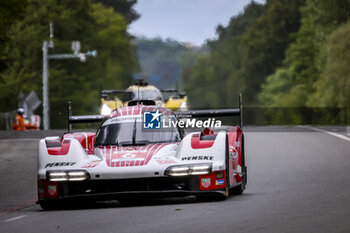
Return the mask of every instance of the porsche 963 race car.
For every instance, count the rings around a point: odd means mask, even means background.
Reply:
[[[227,198],[230,193],[242,194],[247,181],[247,171],[244,154],[244,139],[242,129],[242,106],[240,101],[239,108],[215,110],[202,110],[182,112],[174,112],[164,107],[156,106],[154,101],[144,101],[130,102],[128,107],[118,108],[107,116],[73,116],[69,113],[69,131],[72,123],[102,122],[96,133],[88,132],[68,132],[61,137],[47,137],[39,141],[38,158],[38,203],[44,209],[54,208],[67,200],[85,199],[90,200],[116,200],[121,201],[146,197],[195,196],[199,199],[211,199],[222,200]],[[179,127],[179,120],[189,116],[193,118],[206,117],[240,116],[240,126],[230,126],[217,132],[207,128],[200,132],[193,132],[185,134],[183,128]]]
[[[142,79],[138,79],[135,83],[125,90],[118,90],[114,89],[101,91],[101,115],[109,115],[112,111],[116,109],[124,106],[128,106],[128,102],[138,100],[140,99],[145,100],[151,100],[155,101],[157,105],[161,105],[171,110],[176,111],[186,111],[188,104],[188,100],[185,92],[180,91],[177,89],[166,89],[160,90],[156,87],[147,83],[147,82]],[[119,99],[118,94],[124,97]]]

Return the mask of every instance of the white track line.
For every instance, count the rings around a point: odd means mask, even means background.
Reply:
[[[22,218],[26,217],[26,215],[22,215],[20,216],[15,217],[2,221],[5,222],[9,222],[21,219]]]
[[[334,136],[347,141],[350,141],[350,138],[341,134],[336,133],[328,131],[321,129],[316,128],[307,126],[299,126],[299,127],[311,129],[316,131],[326,133],[330,135]]]

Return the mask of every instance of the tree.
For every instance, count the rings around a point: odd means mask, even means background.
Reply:
[[[132,73],[139,69],[134,54],[134,48],[130,41],[130,37],[127,32],[127,23],[124,17],[116,12],[111,8],[107,8],[100,3],[92,3],[88,0],[67,1],[45,0],[30,0],[24,18],[18,21],[11,27],[9,35],[10,42],[6,49],[11,52],[7,70],[3,72],[5,82],[0,85],[0,111],[6,111],[14,109],[17,104],[17,96],[19,92],[29,93],[29,91],[34,90],[41,95],[42,91],[42,41],[48,39],[49,33],[49,22],[53,22],[55,31],[55,49],[50,49],[50,53],[71,53],[71,40],[79,40],[82,45],[82,51],[95,49],[99,52],[96,58],[87,59],[86,63],[81,63],[78,59],[60,60],[50,60],[50,98],[52,127],[61,128],[66,126],[65,114],[67,101],[71,99],[76,114],[98,113],[99,99],[99,93],[102,88],[124,88],[131,83]]]
[[[320,92],[327,82],[326,76],[329,76],[329,72],[324,71],[325,67],[330,67],[329,52],[330,47],[327,43],[329,35],[340,25],[346,22],[350,17],[350,0],[331,1],[319,0],[308,0],[302,10],[302,23],[300,28],[296,35],[296,40],[289,47],[286,51],[286,57],[282,67],[269,77],[263,87],[260,97],[261,102],[266,106],[314,107],[325,106],[325,98],[320,98]],[[275,86],[275,82],[288,84],[272,93],[271,90]],[[338,96],[341,93],[332,93]]]
[[[157,38],[149,39],[145,37],[136,37],[133,41],[137,47],[137,53],[140,64],[142,68],[142,75],[148,77],[150,82],[160,88],[166,88],[175,87],[176,83],[180,81],[183,63],[182,64],[181,60],[186,54],[191,53],[195,54],[197,53],[194,48],[191,48],[186,45],[170,39],[162,40],[161,38]]]
[[[326,63],[322,73],[315,86],[317,91],[310,97],[309,105],[314,106],[327,107],[331,106],[336,107],[350,107],[350,58],[350,22],[345,23],[332,32],[326,44]]]
[[[5,70],[6,66],[6,61],[8,54],[6,54],[5,49],[9,41],[9,37],[8,33],[10,28],[15,21],[22,17],[27,5],[27,0],[4,0],[0,5],[0,75],[3,70]],[[4,82],[1,76],[0,77],[0,82]]]
[[[242,74],[245,84],[245,100],[256,106],[260,104],[257,101],[257,94],[261,91],[261,86],[264,82],[267,76],[273,73],[277,67],[281,66],[285,55],[285,50],[294,40],[294,38],[290,36],[300,28],[300,14],[299,9],[302,5],[304,1],[298,0],[291,1],[279,0],[272,0],[267,2],[266,6],[267,10],[261,17],[260,16],[249,30],[248,30],[244,37],[244,41],[246,41],[246,51],[244,55],[242,63]]]
[[[285,55],[285,49],[295,40],[291,35],[299,29],[300,23],[300,16],[299,7],[303,5],[303,1],[297,0],[292,2],[285,0],[270,0],[264,5],[252,2],[246,6],[243,13],[231,19],[229,24],[226,28],[220,25],[217,28],[218,39],[209,42],[210,54],[199,59],[197,63],[191,68],[187,69],[184,75],[185,85],[189,93],[195,89],[203,95],[190,94],[190,98],[195,106],[203,106],[218,107],[218,105],[229,107],[235,102],[239,93],[244,93],[244,98],[245,106],[258,106],[257,96],[267,76],[271,74],[281,65]]]
[[[132,8],[137,1],[138,0],[94,0],[94,2],[99,2],[103,4],[104,6],[108,7],[112,7],[116,13],[123,15],[126,20],[128,24],[138,19],[141,16]]]

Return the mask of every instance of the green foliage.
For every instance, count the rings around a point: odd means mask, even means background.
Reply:
[[[133,9],[132,8],[135,3],[136,5],[137,0],[93,0],[93,2],[99,2],[103,4],[104,6],[108,7],[112,7],[116,13],[123,15],[126,20],[128,24],[138,19],[141,16]]]
[[[318,105],[324,107],[328,106],[345,107],[350,107],[350,58],[350,22],[349,22],[340,26],[330,35],[325,47],[326,53],[326,64],[320,77],[317,81],[315,94],[311,96],[309,103],[312,106]]]
[[[219,25],[217,29],[218,39],[208,43],[210,50],[210,54],[199,58],[195,64],[187,69],[183,75],[186,88],[194,107],[207,107],[232,106],[238,93],[243,93],[245,106],[260,106],[272,109],[261,112],[262,121],[278,123],[288,122],[298,124],[305,122],[314,123],[320,122],[339,123],[344,119],[344,111],[337,109],[331,109],[334,116],[330,117],[326,112],[318,109],[307,109],[311,107],[349,107],[350,99],[349,89],[350,55],[350,28],[349,24],[350,14],[350,0],[329,1],[325,0],[309,0],[305,1],[297,0],[267,0],[263,6],[253,2],[247,6],[242,14],[232,18],[227,28]]]
[[[237,101],[237,94],[244,90],[244,83],[241,78],[242,68],[242,58],[246,51],[244,41],[242,37],[247,30],[264,11],[264,7],[253,2],[247,6],[244,13],[231,19],[229,24],[226,28],[220,25],[217,28],[218,40],[208,42],[210,53],[207,55],[202,55],[194,66],[188,68],[183,74],[183,82],[185,89],[189,96],[190,105],[194,108],[207,107],[230,106]]]
[[[288,106],[286,102],[282,103],[278,103],[282,95],[293,87],[293,82],[290,78],[289,73],[287,69],[278,69],[275,74],[270,76],[266,79],[266,83],[261,87],[265,90],[260,95],[260,100],[265,106],[274,107],[281,107]]]
[[[300,0],[296,0],[292,2],[284,0],[272,0],[263,5],[252,2],[247,6],[242,14],[232,18],[228,26],[224,27],[220,25],[217,27],[218,39],[208,43],[210,48],[210,54],[198,60],[196,64],[184,74],[184,83],[189,94],[193,106],[203,107],[205,106],[216,107],[221,106],[232,107],[232,103],[236,103],[238,94],[243,92],[245,106],[258,106],[257,96],[267,76],[273,73],[282,63],[285,54],[285,50],[294,39],[291,35],[298,30],[300,23],[300,17],[299,8],[304,2]]]
[[[286,57],[283,67],[266,79],[266,83],[262,87],[263,89],[260,95],[260,100],[264,106],[313,107],[321,107],[332,106],[343,107],[349,104],[346,89],[341,89],[347,86],[347,74],[349,66],[347,40],[348,39],[346,25],[335,31],[334,30],[348,20],[350,16],[350,1],[346,0],[335,1],[313,0],[308,0],[306,6],[302,8],[302,24],[299,31],[296,34],[296,40],[286,51]]]
[[[218,39],[208,43],[210,50],[210,54],[199,58],[196,63],[186,69],[182,77],[192,106],[199,107],[208,107],[230,106],[236,102],[237,93],[243,93],[245,106],[258,106],[280,108],[300,107],[304,109],[308,107],[348,107],[350,102],[349,95],[349,63],[350,59],[349,38],[350,0],[329,1],[323,0],[292,1],[284,0],[268,0],[263,6],[253,2],[247,6],[242,14],[232,18],[228,26],[224,27],[220,25],[217,27]],[[299,123],[305,120],[300,114],[306,111],[301,109],[298,114],[281,113],[271,121],[276,121],[289,118],[290,122]]]
[[[12,25],[9,34],[10,41],[7,46],[8,55],[8,69],[3,72],[4,83],[0,85],[0,111],[14,110],[17,104],[17,97],[19,92],[29,93],[33,89],[41,96],[42,90],[42,42],[49,39],[49,22],[54,22],[55,47],[49,50],[50,54],[72,53],[71,46],[71,40],[80,40],[82,47],[81,52],[96,49],[99,55],[95,58],[88,57],[86,62],[82,63],[77,59],[49,60],[49,79],[52,128],[62,128],[66,126],[65,114],[67,101],[72,100],[74,114],[97,114],[99,105],[99,93],[102,88],[123,88],[129,85],[132,79],[132,73],[138,70],[138,66],[134,56],[134,48],[130,42],[130,37],[127,33],[127,23],[124,17],[110,8],[106,7],[100,3],[92,3],[87,0],[66,1],[48,0],[30,0],[24,17]]]
[[[7,55],[5,51],[7,43],[9,42],[9,37],[8,33],[9,29],[13,23],[15,21],[20,18],[23,14],[27,5],[27,0],[5,0],[0,3],[0,82],[3,82],[3,76],[2,78],[1,73],[5,68],[6,70],[6,61]]]
[[[280,0],[276,1],[268,1],[266,5],[266,10],[262,16],[257,19],[244,36],[244,41],[247,41],[246,44],[247,49],[242,61],[243,70],[242,75],[245,81],[245,85],[246,87],[244,91],[246,101],[253,103],[254,105],[258,105],[256,98],[256,94],[260,91],[261,84],[265,81],[266,77],[271,74],[281,65],[284,58],[285,50],[293,40],[291,34],[297,31],[300,25],[300,18],[299,7],[302,5],[303,1],[297,0],[291,1]]]

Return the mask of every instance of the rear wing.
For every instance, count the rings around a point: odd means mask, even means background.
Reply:
[[[239,117],[240,127],[241,129],[243,126],[243,115],[242,98],[242,94],[240,94],[239,97],[239,108],[225,109],[200,110],[185,111],[181,111],[175,112],[173,113],[179,118],[185,118],[189,116],[194,117],[192,118],[201,117],[230,117],[237,116]],[[72,115],[72,111],[71,102],[68,102],[68,132],[71,132],[72,128],[72,124],[85,123],[98,123],[103,121],[106,117],[107,116],[101,115],[86,115],[74,116]]]
[[[106,96],[104,95],[115,94],[123,94],[129,92],[125,90],[111,89],[109,90],[102,90],[101,93],[101,97]]]
[[[179,96],[183,96],[182,97],[186,95],[186,93],[182,91],[180,91],[177,89],[161,89],[163,90],[159,90],[163,93],[175,93]]]
[[[68,132],[71,132],[72,130],[72,124],[87,123],[97,123],[102,122],[105,118],[107,116],[101,115],[85,115],[73,116],[72,113],[72,108],[70,100],[68,103],[68,124]]]
[[[164,89],[160,90],[161,92],[170,93],[175,92],[176,93],[179,91],[176,89]]]

